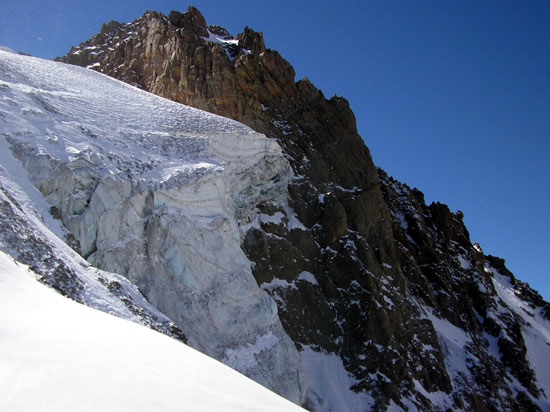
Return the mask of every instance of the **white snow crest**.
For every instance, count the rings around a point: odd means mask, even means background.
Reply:
[[[239,44],[239,41],[230,35],[222,35],[214,33],[208,29],[208,37],[202,37],[203,40],[210,43],[214,43],[220,45],[226,52],[227,56],[230,60],[234,59],[229,50],[232,47],[237,48]],[[250,54],[252,51],[245,49],[239,49],[245,54]]]
[[[312,273],[307,271],[304,271],[300,273],[298,277],[298,280],[304,281],[312,284],[313,285],[318,285],[317,279],[315,277]]]
[[[295,283],[295,281],[289,282],[287,280],[278,278],[273,278],[270,282],[266,282],[262,283],[261,288],[264,290],[268,291],[272,291],[276,289],[284,288],[297,289],[297,287]]]
[[[11,53],[15,53],[15,51],[10,48],[6,46],[0,45],[0,51],[8,52]]]

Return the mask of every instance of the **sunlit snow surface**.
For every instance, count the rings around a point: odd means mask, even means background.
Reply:
[[[175,171],[204,170],[214,168],[218,165],[208,147],[217,136],[236,134],[242,135],[255,134],[252,130],[242,124],[182,105],[175,104],[145,92],[141,92],[133,87],[94,72],[44,60],[28,58],[0,50],[0,81],[2,118],[11,125],[11,129],[18,131],[20,140],[40,141],[45,152],[55,154],[59,160],[72,160],[79,158],[93,165],[101,161],[132,170],[133,160],[149,161],[151,172],[159,181]],[[98,141],[101,147],[99,154],[95,152],[94,141]],[[81,87],[92,83],[94,87]],[[19,70],[23,63],[24,71]]]
[[[35,280],[34,273],[0,251],[0,410],[13,412],[44,411],[89,411],[114,412],[133,411],[298,411],[302,409],[225,366],[174,340],[144,327],[111,316],[79,304],[61,296]]]

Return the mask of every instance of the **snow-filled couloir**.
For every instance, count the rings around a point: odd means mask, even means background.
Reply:
[[[190,345],[217,359],[224,361],[252,378],[297,403],[303,402],[306,385],[298,351],[281,326],[275,302],[259,288],[251,272],[251,264],[240,248],[242,233],[240,226],[254,220],[254,205],[268,199],[284,201],[286,188],[292,172],[277,143],[239,123],[165,100],[90,70],[0,51],[0,144],[2,148],[2,175],[4,190],[11,185],[24,197],[38,197],[30,183],[46,198],[33,203],[44,205],[35,213],[44,226],[59,236],[65,236],[92,266],[125,276],[135,284],[151,304],[166,315],[183,331]]]

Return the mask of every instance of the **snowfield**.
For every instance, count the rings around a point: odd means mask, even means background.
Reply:
[[[0,410],[13,412],[44,411],[100,411],[104,412],[143,411],[239,411],[298,411],[302,409],[231,369],[175,340],[149,329],[84,306],[62,296],[36,281],[34,272],[0,251]]]

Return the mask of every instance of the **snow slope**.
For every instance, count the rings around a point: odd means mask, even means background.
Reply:
[[[527,357],[536,374],[538,382],[545,395],[545,400],[540,401],[540,405],[543,411],[550,411],[550,322],[543,317],[539,308],[533,308],[525,301],[518,297],[509,278],[487,263],[485,267],[485,271],[491,274],[495,288],[499,296],[509,308],[513,309],[518,316],[522,318],[522,332],[527,349]]]
[[[0,251],[0,357],[2,366],[0,370],[0,410],[13,412],[22,411],[163,411],[298,411],[302,409],[220,363],[168,337],[146,328],[87,307],[61,296],[35,280],[34,272]]]
[[[182,330],[191,346],[219,360],[223,360],[248,376],[296,403],[304,402],[306,384],[298,352],[280,323],[275,302],[258,286],[252,274],[250,262],[240,248],[243,232],[241,226],[257,219],[255,205],[261,201],[285,199],[287,183],[292,172],[277,143],[237,122],[168,101],[93,71],[63,64],[0,51],[0,183],[3,218],[11,223],[0,234],[0,250],[42,269],[55,282],[60,271],[68,278],[59,289],[76,300],[129,319],[151,311],[149,323],[167,329],[171,320]],[[118,301],[102,302],[113,291],[124,294]],[[71,242],[86,261],[62,243],[62,237]],[[148,299],[140,298],[138,288]]]

